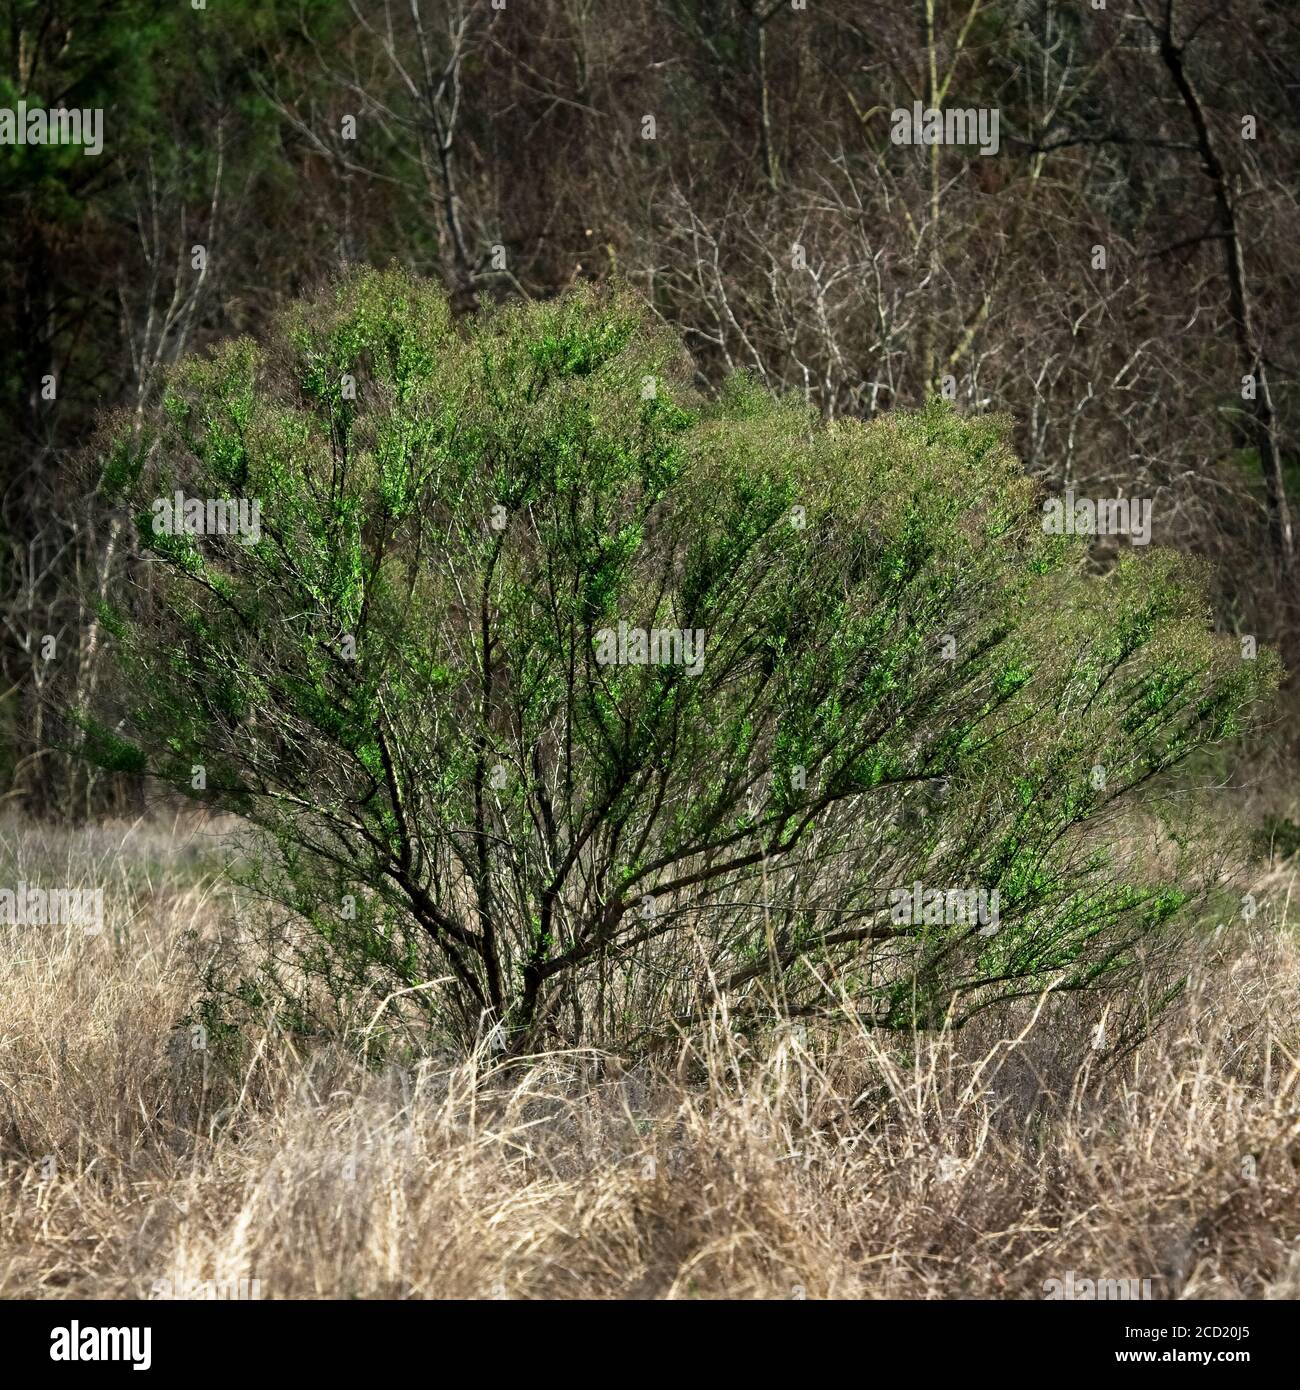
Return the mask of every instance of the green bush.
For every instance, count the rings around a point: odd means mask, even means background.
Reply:
[[[1121,979],[1140,953],[1175,933],[1198,889],[1188,869],[1145,882],[1123,847],[1124,814],[1195,750],[1236,734],[1278,675],[1271,656],[1244,662],[1232,641],[1213,637],[1195,566],[1166,552],[1130,553],[1104,578],[1087,576],[1078,542],[1044,535],[1032,488],[1008,447],[1006,422],[947,408],[830,425],[738,378],[716,402],[695,395],[681,348],[631,298],[585,292],[454,322],[439,290],[399,273],[362,271],[286,317],[262,345],[240,340],[178,368],[159,412],[114,428],[102,456],[102,493],[135,516],[140,554],[104,612],[121,676],[81,718],[90,755],[133,767],[269,831],[265,885],[314,927],[304,961],[337,988],[409,989],[446,1032],[468,1039],[487,1022],[520,1048],[545,1035],[630,1044],[723,995],[739,1018],[851,1008],[880,1027],[929,1026],[1031,990],[1081,988]],[[155,534],[156,499],[257,499],[259,536]],[[900,920],[893,891],[917,885],[999,895],[999,924]],[[635,663],[637,632],[659,632],[657,662]]]

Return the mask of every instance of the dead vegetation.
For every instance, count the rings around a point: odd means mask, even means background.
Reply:
[[[275,1028],[245,1036],[238,1066],[227,1048],[196,1049],[185,1026],[197,989],[188,933],[215,940],[237,908],[197,873],[208,852],[200,835],[143,828],[39,845],[9,827],[3,854],[11,874],[41,854],[68,852],[89,872],[98,851],[123,874],[104,932],[6,927],[0,989],[0,1297],[139,1297],[170,1290],[209,1295],[255,1289],[259,1297],[781,1298],[964,1297],[1041,1298],[1048,1278],[1151,1278],[1154,1298],[1300,1296],[1300,955],[1288,914],[1293,875],[1281,868],[1261,887],[1262,913],[1198,947],[1185,993],[1153,1036],[1120,1059],[1108,1047],[1105,1019],[1064,998],[1042,1001],[953,1035],[908,1039],[844,1026],[825,1032],[795,1028],[742,1044],[724,1016],[679,1056],[629,1068],[595,1052],[547,1054],[505,1067],[486,1056],[361,1067],[354,1037],[311,1047]]]

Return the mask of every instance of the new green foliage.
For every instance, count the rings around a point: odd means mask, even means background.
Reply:
[[[91,753],[145,760],[149,772],[272,832],[268,884],[319,933],[321,971],[402,988],[448,980],[416,995],[446,1029],[471,1037],[487,1018],[522,1046],[545,1030],[608,1041],[689,1018],[702,993],[729,992],[738,1015],[862,1004],[881,1025],[928,1024],[1028,989],[1085,987],[1123,975],[1135,948],[1173,930],[1199,886],[1181,869],[1170,882],[1145,882],[1114,842],[1124,808],[1198,748],[1236,733],[1277,672],[1211,632],[1194,565],[1162,552],[1127,557],[1104,578],[1088,576],[1077,544],[1042,532],[1034,497],[997,418],[961,416],[947,406],[830,426],[738,379],[715,401],[696,396],[680,346],[628,296],[585,292],[454,322],[438,290],[398,272],[364,271],[293,311],[263,343],[235,342],[175,371],[163,408],[105,450],[104,491],[136,516],[141,555],[111,602],[122,680],[104,696]],[[891,920],[889,891],[915,882],[999,892],[998,931]],[[259,501],[260,535],[165,536],[151,524],[151,502],[175,494]]]

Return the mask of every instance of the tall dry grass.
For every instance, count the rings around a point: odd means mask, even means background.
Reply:
[[[352,1038],[312,1049],[269,1027],[250,1034],[238,1068],[194,1048],[179,1024],[196,1002],[195,944],[219,939],[241,909],[208,872],[215,828],[136,826],[65,837],[5,827],[0,852],[7,879],[109,882],[110,919],[101,935],[27,927],[0,933],[0,1297],[144,1297],[159,1287],[204,1294],[256,1279],[260,1297],[1042,1297],[1047,1278],[1150,1278],[1155,1298],[1300,1295],[1300,955],[1288,917],[1292,876],[1280,870],[1261,888],[1266,911],[1199,949],[1186,991],[1155,1035],[1119,1059],[1106,1043],[1106,1019],[1069,1000],[1047,999],[955,1035],[900,1040],[863,1030],[783,1030],[760,1045],[740,1043],[721,1017],[693,1049],[631,1070],[595,1053],[549,1054],[506,1069],[486,1057],[362,1068]]]

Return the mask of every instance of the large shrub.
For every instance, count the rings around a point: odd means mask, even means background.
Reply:
[[[1102,578],[1086,575],[1078,542],[1044,535],[1037,503],[996,418],[964,418],[938,401],[924,412],[823,426],[800,401],[774,400],[742,378],[714,402],[695,395],[682,349],[629,298],[584,293],[453,321],[438,289],[398,273],[361,272],[286,316],[264,344],[240,340],[179,368],[156,415],[115,428],[101,457],[103,494],[133,511],[141,555],[102,616],[120,657],[121,680],[82,716],[91,757],[144,772],[270,831],[267,884],[315,929],[302,961],[340,981],[411,992],[447,1030],[468,1037],[488,1022],[521,1047],[550,1029],[567,1039],[632,1040],[724,995],[738,1016],[853,1008],[877,1026],[931,1025],[1028,991],[1105,983],[1175,928],[1198,884],[1178,863],[1149,883],[1126,861],[1120,812],[1196,749],[1232,735],[1275,671],[1212,634],[1192,565],[1167,553],[1129,554]],[[159,534],[158,499],[255,499],[258,536]],[[891,889],[997,891],[1000,921],[901,919]],[[637,663],[636,632],[664,631],[658,662]]]

